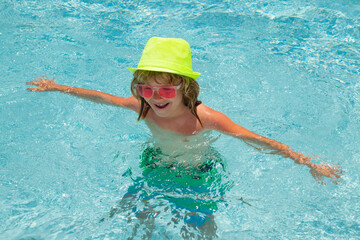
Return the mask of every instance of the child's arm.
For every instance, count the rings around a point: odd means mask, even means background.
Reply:
[[[133,97],[124,98],[126,97],[120,97],[98,91],[81,88],[67,86],[58,84],[52,79],[50,80],[46,78],[38,78],[37,80],[25,83],[28,85],[34,85],[38,88],[32,87],[34,88],[27,88],[27,90],[32,91],[44,92],[45,91],[57,91],[69,94],[89,100],[100,103],[108,104],[113,105],[120,106],[131,109],[138,112],[139,106],[138,101]]]
[[[296,164],[302,164],[308,166],[313,177],[321,183],[323,183],[323,176],[327,177],[332,178],[334,183],[338,183],[342,173],[342,170],[337,167],[333,167],[327,164],[316,164],[311,162],[312,159],[300,153],[293,151],[290,147],[286,145],[276,141],[257,134],[248,130],[233,122],[232,120],[222,113],[216,111],[203,105],[203,113],[200,117],[203,122],[205,128],[213,129],[238,138],[243,140],[249,145],[261,151],[266,150],[271,150],[270,154],[277,154],[282,156],[286,158],[290,158],[294,160]]]

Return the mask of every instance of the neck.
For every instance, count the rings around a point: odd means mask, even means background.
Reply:
[[[189,109],[185,106],[182,110],[177,112],[177,114],[172,116],[166,117],[160,117],[156,115],[153,111],[149,112],[148,116],[146,117],[146,121],[149,126],[150,121],[151,122],[157,125],[160,129],[169,131],[177,133],[184,135],[193,135],[199,132],[200,129],[198,129],[200,125],[197,120],[195,116],[191,113]]]

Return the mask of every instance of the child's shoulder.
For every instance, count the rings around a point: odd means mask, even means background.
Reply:
[[[200,115],[206,118],[207,117],[211,117],[215,115],[221,115],[221,114],[223,115],[224,114],[220,112],[215,110],[204,104],[201,104],[197,106],[197,112],[200,118]]]
[[[253,133],[235,123],[227,116],[221,112],[215,110],[205,105],[203,105],[197,109],[199,117],[203,124],[204,128],[205,129],[209,129],[218,131],[232,135],[237,137],[238,136],[248,136],[253,135]]]
[[[204,126],[204,128],[213,129],[215,128],[213,127],[219,125],[219,123],[223,123],[229,120],[227,116],[221,112],[215,110],[204,104],[200,104],[197,108],[197,113]]]

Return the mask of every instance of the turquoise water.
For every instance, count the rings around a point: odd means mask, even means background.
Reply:
[[[360,101],[360,59],[360,3],[356,0],[274,1],[64,1],[20,1],[0,0],[0,239],[7,239],[159,239],[175,239],[204,237],[222,239],[357,239],[360,234]],[[194,70],[203,74],[198,80],[201,87],[200,99],[209,106],[225,113],[240,125],[258,133],[280,141],[309,156],[318,156],[318,161],[340,165],[345,171],[341,184],[318,185],[306,168],[277,156],[262,154],[238,140],[222,135],[212,146],[225,163],[226,168],[213,176],[221,182],[214,187],[202,184],[196,188],[196,179],[190,179],[191,188],[175,186],[170,195],[166,185],[157,183],[165,180],[151,177],[157,172],[148,171],[141,165],[142,154],[150,133],[145,124],[136,122],[136,114],[119,108],[97,104],[58,93],[31,93],[26,91],[25,82],[44,75],[55,78],[58,83],[94,89],[122,96],[130,96],[131,73],[124,68],[136,66],[146,41],[153,36],[184,38],[192,45]],[[212,224],[201,229],[194,225],[203,223],[205,219]],[[200,210],[192,209],[196,201],[203,201]],[[169,173],[170,183],[179,174]],[[202,173],[197,177],[207,178]]]

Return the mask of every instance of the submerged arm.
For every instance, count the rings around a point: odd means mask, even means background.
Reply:
[[[269,150],[268,154],[277,154],[283,157],[293,159],[295,163],[304,165],[308,166],[313,177],[321,183],[323,183],[323,176],[327,177],[332,178],[334,183],[338,183],[340,176],[341,178],[342,170],[337,167],[333,167],[327,164],[316,164],[310,161],[313,159],[300,153],[293,151],[291,147],[272,139],[270,139],[250,131],[246,129],[235,123],[225,115],[212,109],[208,108],[205,115],[207,120],[207,128],[213,129],[224,133],[240,139],[249,145],[260,151]]]
[[[120,106],[131,109],[138,112],[138,101],[133,97],[126,98],[124,97],[120,97],[105,93],[94,90],[87,89],[68,86],[55,83],[54,79],[50,80],[46,78],[38,78],[37,80],[25,83],[28,85],[33,85],[38,87],[27,88],[27,90],[32,91],[44,92],[47,91],[57,91],[69,94],[81,98],[99,103]]]

